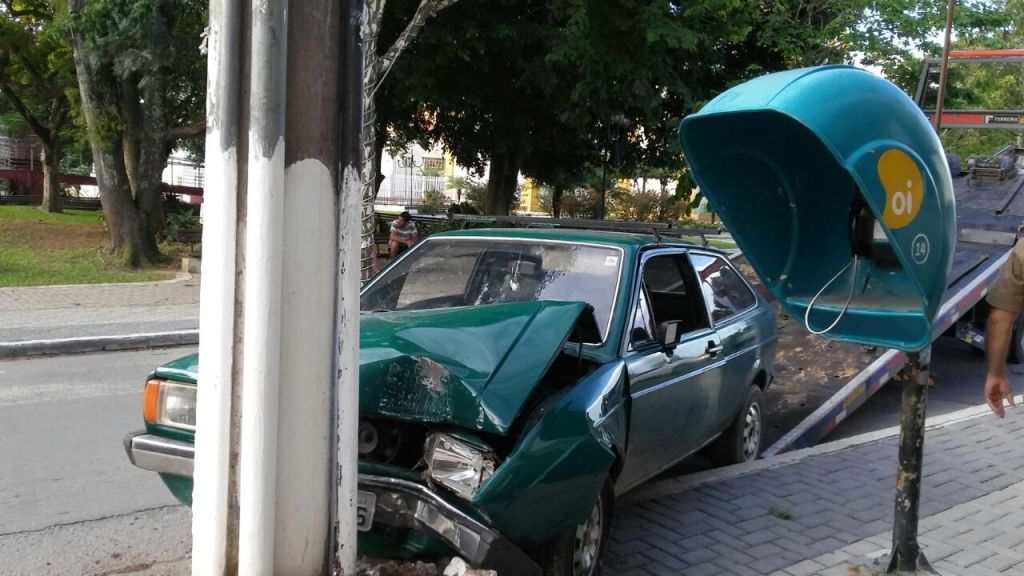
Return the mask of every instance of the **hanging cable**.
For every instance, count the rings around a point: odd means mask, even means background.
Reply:
[[[833,329],[842,319],[847,311],[855,290],[856,284],[856,280],[859,257],[855,255],[853,259],[848,263],[830,280],[821,288],[808,305],[805,312],[805,326],[812,334],[819,335],[825,334]],[[848,297],[842,309],[837,317],[829,326],[824,329],[819,331],[810,327],[809,317],[812,309],[816,301],[830,285],[838,279],[853,264],[853,274],[851,280],[851,285]]]

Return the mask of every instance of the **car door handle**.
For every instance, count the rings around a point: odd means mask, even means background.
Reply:
[[[704,356],[705,359],[711,359],[715,357],[724,351],[724,347],[720,344],[717,344],[710,340],[706,349]]]

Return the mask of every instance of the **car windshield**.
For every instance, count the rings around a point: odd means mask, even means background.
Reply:
[[[583,301],[593,306],[602,341],[607,335],[621,264],[621,251],[615,248],[552,242],[497,238],[449,238],[430,238],[374,281],[361,295],[361,310],[365,312],[430,309],[542,300]]]

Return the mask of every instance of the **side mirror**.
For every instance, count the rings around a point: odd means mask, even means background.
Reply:
[[[658,325],[659,341],[664,352],[670,353],[675,349],[678,344],[679,336],[682,322],[678,320],[664,321]]]

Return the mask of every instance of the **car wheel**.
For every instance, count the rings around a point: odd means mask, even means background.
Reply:
[[[606,483],[587,519],[539,548],[537,558],[545,576],[599,576],[601,572],[601,561],[606,548],[614,510],[614,496],[610,485]]]
[[[710,455],[716,464],[723,465],[739,463],[756,459],[760,452],[763,437],[764,425],[763,395],[758,385],[750,385],[745,403],[725,432],[711,445]]]

